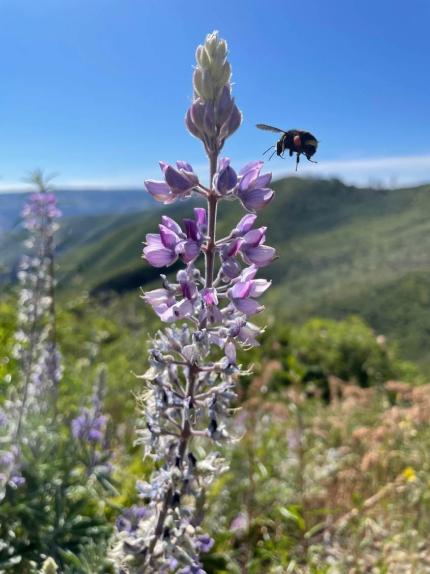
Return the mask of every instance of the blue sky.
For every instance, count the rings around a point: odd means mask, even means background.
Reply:
[[[56,185],[141,185],[143,178],[158,175],[158,160],[186,159],[203,170],[205,160],[199,143],[184,130],[183,117],[190,101],[195,46],[216,28],[229,43],[236,100],[245,115],[243,127],[229,142],[225,151],[237,165],[259,156],[272,142],[272,136],[253,127],[260,121],[285,128],[300,127],[314,132],[321,141],[317,166],[308,165],[302,174],[337,175],[356,183],[383,181],[398,184],[430,180],[430,89],[428,29],[430,18],[429,0],[259,0],[202,1],[185,0],[0,0],[0,54],[2,77],[0,95],[0,189],[11,188],[36,166],[59,173]],[[274,158],[270,165],[275,174],[293,173],[293,163]]]

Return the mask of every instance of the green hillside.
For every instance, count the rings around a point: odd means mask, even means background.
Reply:
[[[313,315],[341,318],[352,313],[362,315],[378,331],[397,341],[404,356],[430,364],[427,350],[430,346],[430,186],[391,190],[365,189],[347,186],[336,180],[319,180],[288,178],[274,183],[277,193],[273,202],[261,215],[260,224],[269,226],[267,243],[278,248],[279,257],[267,271],[273,280],[273,288],[266,299],[269,312],[276,310],[276,316],[300,321]],[[131,291],[156,279],[160,271],[150,268],[141,258],[142,243],[147,232],[155,231],[161,212],[152,212],[140,214],[71,219],[64,222],[60,243],[60,285],[67,289],[85,288],[95,293],[106,290],[121,292]],[[222,205],[219,235],[241,218],[241,210],[231,202]],[[168,208],[169,214],[179,220],[189,214],[190,203],[181,203]]]

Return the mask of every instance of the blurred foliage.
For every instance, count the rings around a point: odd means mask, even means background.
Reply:
[[[13,358],[13,354],[14,334],[16,330],[16,312],[11,302],[7,300],[0,301],[0,405],[5,395],[7,387],[11,382],[16,372],[16,363]]]
[[[353,384],[341,384],[335,397],[329,404],[317,398],[310,399],[301,380],[281,392],[267,393],[266,383],[282,365],[273,361],[267,365],[267,371],[252,384],[241,412],[236,416],[235,423],[242,440],[224,453],[231,461],[231,468],[212,489],[208,502],[207,528],[214,532],[217,543],[205,563],[209,574],[231,573],[266,574],[301,573],[360,574],[366,572],[401,574],[405,572],[423,574],[430,569],[430,458],[428,450],[430,435],[430,385],[415,386],[395,381],[378,388],[362,388]]]
[[[23,449],[25,485],[16,489],[8,488],[5,499],[0,503],[0,572],[23,574],[36,572],[41,560],[45,556],[52,556],[60,567],[65,564],[64,551],[70,556],[75,553],[79,553],[83,545],[108,540],[112,527],[106,519],[106,505],[96,479],[81,476],[75,443],[70,440],[70,436],[59,437],[53,427],[44,429],[38,429],[40,440],[36,450]]]
[[[400,574],[405,563],[429,565],[430,465],[428,446],[430,439],[430,391],[417,367],[400,359],[395,345],[379,336],[361,319],[354,316],[343,321],[315,318],[300,325],[273,320],[262,338],[262,346],[240,356],[244,364],[254,363],[254,374],[240,382],[240,410],[234,414],[235,435],[242,439],[223,450],[231,469],[219,479],[208,495],[207,530],[215,535],[216,545],[204,561],[208,574],[282,574],[286,573],[323,574],[374,572]],[[58,303],[58,335],[66,369],[59,393],[60,433],[47,432],[37,453],[26,452],[25,487],[10,492],[0,506],[0,572],[30,574],[39,572],[44,559],[50,555],[58,565],[59,574],[108,574],[112,570],[106,555],[109,535],[120,508],[136,502],[135,479],[148,476],[153,463],[141,459],[141,451],[133,446],[136,417],[135,394],[141,393],[141,380],[135,377],[145,371],[147,337],[160,325],[136,294],[121,297],[105,294],[101,297],[61,297]],[[85,477],[75,444],[70,439],[69,421],[91,397],[93,379],[101,362],[109,372],[105,404],[112,420],[116,493],[102,488],[97,479]],[[11,353],[15,323],[13,298],[0,303],[0,330],[3,355]],[[2,384],[13,384],[17,365],[3,361]],[[418,566],[409,572],[422,573]]]

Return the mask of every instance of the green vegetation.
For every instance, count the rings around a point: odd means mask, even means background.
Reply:
[[[313,574],[368,571],[401,573],[409,563],[426,565],[430,555],[427,547],[430,464],[428,452],[430,393],[414,366],[399,359],[395,346],[382,340],[358,317],[339,322],[314,318],[301,326],[272,324],[263,337],[262,346],[251,352],[255,373],[240,386],[240,409],[231,420],[240,439],[223,453],[231,462],[231,469],[214,485],[208,499],[211,510],[206,522],[217,543],[205,560],[208,574],[280,574],[286,572]],[[70,473],[73,447],[66,439],[52,446],[48,440],[31,466],[26,469],[27,486],[15,494],[14,504],[1,508],[0,521],[6,529],[0,536],[8,543],[0,557],[0,572],[37,572],[43,560],[38,558],[41,552],[55,557],[62,573],[85,574],[110,572],[108,563],[101,561],[119,505],[137,503],[134,485],[136,477],[144,478],[151,469],[151,462],[141,463],[141,452],[132,446],[136,412],[134,395],[143,391],[141,381],[130,371],[143,372],[146,365],[146,333],[158,324],[135,294],[103,300],[102,306],[87,298],[63,300],[59,306],[58,332],[66,368],[59,399],[65,438],[70,419],[76,414],[78,407],[88,401],[97,366],[104,362],[108,372],[107,407],[113,423],[117,495],[104,498],[97,489],[77,487],[80,476]],[[14,330],[13,300],[1,304],[2,344],[11,349]],[[52,529],[56,515],[40,508],[60,509],[64,522]],[[19,539],[8,537],[11,524],[22,533]]]
[[[341,320],[353,314],[362,317],[377,331],[398,344],[400,355],[418,362],[426,368],[429,364],[430,333],[427,326],[430,321],[430,275],[428,270],[430,261],[430,186],[394,190],[364,189],[346,186],[337,180],[312,180],[289,178],[275,182],[276,200],[262,213],[261,224],[271,223],[267,242],[278,249],[280,257],[268,270],[275,284],[266,300],[269,313],[276,309],[276,317],[299,322],[316,315]],[[160,211],[151,211],[141,214],[77,218],[64,221],[59,243],[60,285],[63,291],[89,290],[95,293],[112,290],[118,293],[135,292],[139,286],[148,285],[158,277],[158,272],[145,264],[141,257],[141,245],[148,231],[156,228],[160,217]],[[234,206],[228,205],[221,217],[220,235],[241,216]],[[10,236],[1,261],[10,266],[20,246],[16,236]],[[183,203],[168,208],[169,214],[178,219],[185,215]]]

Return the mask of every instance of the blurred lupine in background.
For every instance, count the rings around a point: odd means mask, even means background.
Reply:
[[[271,201],[274,192],[269,188],[271,174],[261,174],[263,162],[255,160],[236,173],[228,158],[219,158],[225,140],[241,125],[242,116],[231,95],[231,69],[227,57],[227,44],[214,31],[196,51],[197,64],[193,76],[194,100],[186,115],[186,125],[191,134],[202,141],[209,160],[209,186],[203,185],[187,161],[178,161],[175,166],[160,162],[164,181],[146,181],[147,190],[158,201],[168,204],[195,194],[206,199],[208,208],[194,208],[194,218],[185,219],[181,225],[166,215],[162,217],[158,234],[147,234],[143,257],[154,267],[168,267],[180,259],[186,267],[177,272],[175,283],[162,274],[162,286],[143,295],[161,320],[172,325],[155,334],[150,352],[150,369],[142,376],[148,387],[141,399],[143,418],[138,440],[144,447],[145,455],[156,460],[156,469],[148,482],[138,481],[137,490],[145,506],[127,509],[117,524],[116,542],[113,554],[120,572],[134,573],[153,572],[159,573],[204,574],[200,554],[210,550],[214,542],[209,534],[202,530],[206,491],[212,482],[227,466],[217,451],[220,444],[230,439],[227,424],[238,378],[247,372],[236,362],[237,347],[248,348],[258,345],[257,338],[261,331],[250,319],[264,308],[257,299],[271,286],[269,281],[257,277],[258,270],[275,259],[275,249],[265,245],[266,227],[255,227],[256,212]],[[239,200],[248,212],[228,235],[220,239],[216,238],[217,206],[223,200]],[[200,265],[200,255],[204,256],[204,272]]]
[[[64,572],[68,572],[68,564],[79,565],[78,572],[107,572],[108,567],[100,559],[111,531],[104,512],[105,493],[116,493],[111,483],[111,454],[106,435],[107,419],[102,412],[102,396],[106,377],[104,367],[99,370],[91,408],[83,409],[71,424],[57,408],[59,387],[64,375],[57,341],[55,283],[54,235],[58,228],[57,220],[60,215],[54,194],[41,172],[36,171],[30,180],[39,188],[30,197],[23,210],[23,226],[27,231],[26,250],[19,267],[18,327],[14,352],[19,366],[16,377],[10,381],[9,392],[0,409],[0,572],[34,574],[47,556],[52,558],[45,563],[43,572],[52,572],[56,562]],[[85,569],[84,564],[96,558],[101,569]]]
[[[92,401],[90,407],[81,407],[78,415],[71,422],[71,429],[72,435],[78,445],[78,451],[77,462],[81,461],[88,477],[93,476],[98,480],[108,489],[115,493],[111,480],[112,468],[111,460],[112,452],[108,434],[108,416],[103,413],[103,400],[106,387],[106,368],[102,365],[99,370],[94,384]]]
[[[22,212],[24,227],[30,232],[25,244],[27,252],[22,258],[19,267],[18,276],[20,284],[18,315],[18,329],[16,336],[15,355],[20,364],[20,380],[16,382],[0,413],[0,498],[4,497],[6,486],[15,488],[23,484],[20,458],[23,441],[37,443],[38,438],[25,430],[26,424],[33,425],[27,420],[41,414],[48,419],[52,417],[55,409],[55,396],[62,373],[61,358],[57,347],[56,332],[54,257],[54,234],[57,229],[57,219],[61,214],[56,205],[56,199],[49,187],[49,178],[44,178],[40,171],[35,171],[29,181],[37,186],[37,192],[31,195]]]

